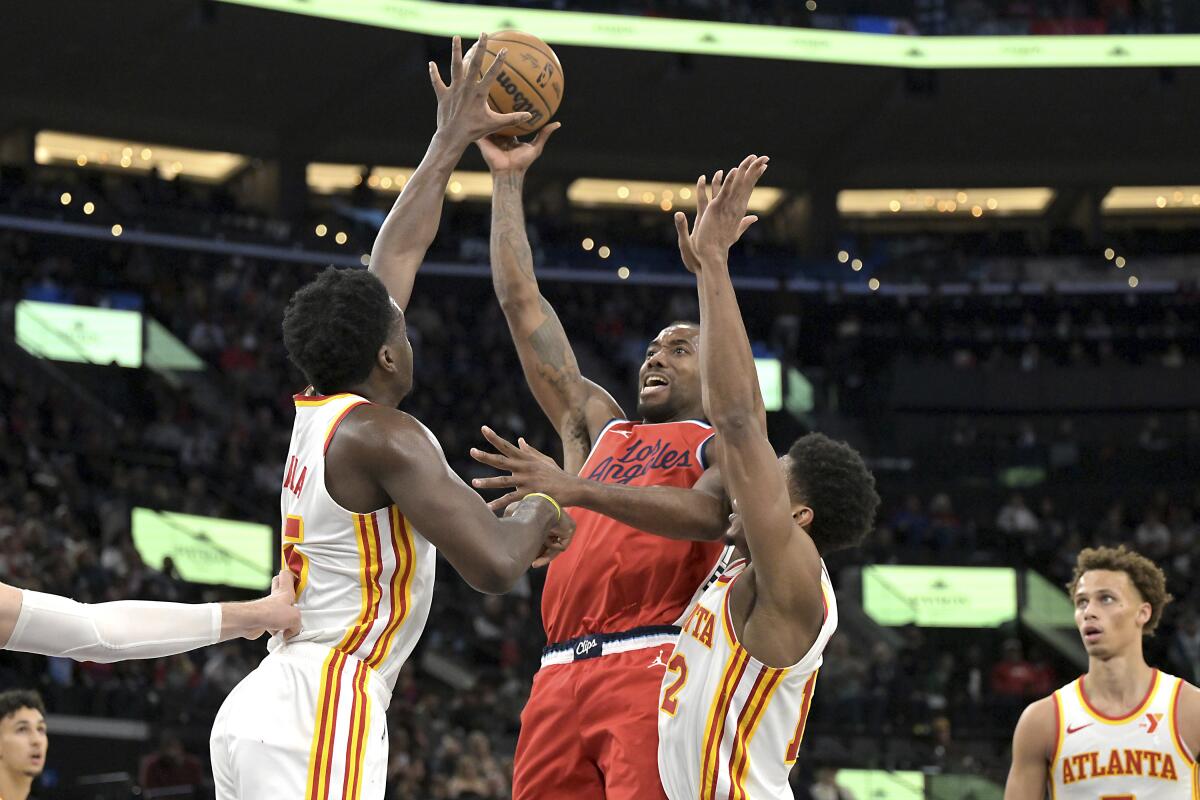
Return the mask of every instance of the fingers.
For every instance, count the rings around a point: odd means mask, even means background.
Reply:
[[[481,431],[484,436],[496,449],[500,453],[509,456],[519,455],[519,449],[513,444],[496,433],[489,426],[481,426]]]
[[[716,199],[720,192],[726,178],[726,176],[723,170],[719,170],[713,175],[712,186],[712,199]]]
[[[484,32],[470,50],[465,67],[466,72],[472,75],[479,76],[482,72],[481,65],[483,56],[488,52],[487,46],[488,38]],[[506,51],[502,49],[500,55],[496,60],[498,62],[503,59]],[[489,74],[481,78],[486,82],[486,80],[494,75],[490,69]],[[495,67],[495,63],[491,66]]]
[[[737,238],[740,238],[743,233],[756,222],[758,221],[759,217],[755,215],[751,215],[743,218],[739,224],[737,232]]]
[[[492,83],[506,62],[508,52],[507,48],[502,48],[486,72],[481,75],[480,82],[486,89],[490,89]],[[478,75],[479,70],[473,67]]]
[[[473,459],[485,465],[504,472],[510,472],[512,467],[511,460],[505,456],[481,450],[477,448],[471,448],[470,453]]]
[[[461,38],[457,35],[452,38],[452,50],[450,72],[452,82],[456,82],[462,78],[464,71]]]
[[[557,131],[561,126],[561,122],[554,122],[545,126],[539,131],[532,144],[539,152],[544,148],[545,144],[553,133]]]
[[[709,199],[708,194],[708,188],[706,184],[706,177],[702,174],[697,180],[696,189],[697,209],[696,218],[696,223],[699,223],[707,207]]]
[[[528,112],[515,112],[503,114],[497,113],[489,110],[489,116],[494,125],[497,130],[509,127],[522,125],[528,122],[532,119],[532,114]]]
[[[690,233],[686,216],[683,212],[676,212],[674,216],[674,221],[677,232],[679,248],[685,258],[691,256],[693,250]]]
[[[543,453],[526,441],[523,437],[518,437],[518,447],[522,453],[546,462],[553,463],[557,468],[557,462],[551,457]]]
[[[524,494],[519,491],[513,491],[487,503],[488,508],[494,513],[499,514],[523,498]]]
[[[431,83],[435,92],[436,97],[440,100],[448,89],[448,87],[443,80],[436,64],[432,60],[429,64],[429,68]]]
[[[514,488],[520,484],[512,475],[505,475],[503,476],[494,476],[486,478],[477,478],[472,480],[471,484],[474,488],[481,489],[505,489]]]

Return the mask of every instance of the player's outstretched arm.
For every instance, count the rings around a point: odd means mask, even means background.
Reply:
[[[371,407],[359,412],[362,423],[342,430],[331,447],[349,447],[353,461],[359,463],[367,474],[375,475],[381,487],[422,535],[436,546],[469,585],[482,592],[496,594],[506,593],[530,566],[543,564],[566,547],[574,531],[574,523],[556,502],[541,495],[523,499],[510,517],[498,519],[481,498],[452,471],[432,433],[411,416],[388,409]]]
[[[762,661],[784,665],[796,662],[809,649],[821,623],[820,557],[810,537],[793,534],[791,504],[786,483],[767,435],[766,417],[749,342],[728,269],[728,250],[756,218],[745,216],[750,195],[767,166],[767,157],[749,156],[726,176],[715,175],[711,201],[702,177],[697,184],[698,211],[692,232],[682,214],[675,216],[682,258],[698,279],[701,327],[701,369],[705,409],[720,438],[720,462],[724,483],[739,513],[756,574],[757,598],[755,614],[746,622],[743,644]]]
[[[479,80],[481,61],[486,50],[487,35],[483,34],[464,63],[460,37],[453,38],[449,85],[444,83],[434,62],[429,63],[430,79],[437,97],[437,129],[423,159],[405,186],[378,233],[372,249],[370,269],[378,274],[392,297],[403,310],[407,306],[417,272],[438,230],[447,183],[453,170],[472,141],[509,125],[527,120],[531,115],[527,112],[500,114],[491,109],[487,101],[488,91],[504,62],[505,49]]]
[[[532,143],[522,143],[514,138],[505,140],[481,139],[478,143],[494,179],[490,249],[493,285],[514,341],[530,390],[563,442],[565,469],[575,473],[582,467],[597,432],[610,420],[624,415],[618,404],[605,390],[583,377],[564,329],[553,308],[540,292],[526,231],[522,197],[525,171],[540,155],[550,135],[560,126],[553,122],[541,130]]]
[[[296,635],[300,626],[300,614],[295,605],[294,578],[283,572],[272,580],[272,593],[268,597],[244,603],[189,604],[142,601],[118,601],[86,605],[61,596],[25,590],[0,583],[0,647],[9,650],[102,663],[169,656],[237,637],[258,638],[265,631],[283,631],[286,636]]]
[[[1050,765],[1055,754],[1057,731],[1053,697],[1047,697],[1028,706],[1019,720],[1014,733],[1012,749],[1012,763],[1006,784],[1004,800],[1042,800],[1046,796]]]
[[[507,494],[487,504],[494,511],[501,511],[532,492],[544,492],[554,497],[565,506],[586,508],[611,517],[634,528],[667,538],[698,541],[714,541],[721,538],[726,528],[727,504],[719,468],[711,466],[690,489],[662,486],[628,486],[589,480],[564,470],[549,456],[540,452],[522,438],[514,445],[484,425],[482,434],[495,449],[494,454],[473,447],[470,454],[479,462],[508,474],[472,480],[472,485],[479,489],[511,489]],[[715,441],[709,448],[711,459],[718,445]]]

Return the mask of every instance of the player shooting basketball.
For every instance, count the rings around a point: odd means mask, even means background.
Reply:
[[[1200,689],[1148,666],[1143,656],[1143,639],[1154,632],[1171,597],[1167,592],[1165,574],[1155,563],[1123,546],[1081,550],[1069,590],[1075,605],[1075,621],[1088,657],[1088,673],[1025,709],[1014,732],[1011,767],[1005,793],[1006,800],[1041,800],[1048,789],[1055,800],[1094,800],[1098,798],[1149,800],[1183,800],[1200,797],[1200,773],[1195,760],[1200,747]]]
[[[822,555],[858,544],[871,529],[878,501],[873,479],[857,451],[817,433],[799,438],[783,458],[777,458],[767,435],[766,417],[750,346],[726,263],[729,249],[757,218],[745,215],[750,195],[767,166],[767,157],[749,156],[726,176],[714,175],[712,201],[703,177],[697,182],[698,209],[691,232],[682,213],[675,217],[684,264],[697,276],[701,319],[701,373],[704,389],[704,407],[722,442],[719,458],[723,479],[734,505],[729,534],[736,543],[738,557],[718,582],[707,589],[685,623],[664,678],[659,717],[659,767],[666,795],[673,800],[726,797],[789,797],[788,775],[798,753],[825,645],[837,626],[837,607]]]
[[[491,247],[493,282],[531,391],[562,441],[565,471],[525,443],[513,446],[486,428],[485,435],[501,453],[472,452],[477,459],[512,474],[475,482],[479,488],[511,487],[516,490],[493,504],[496,509],[530,492],[561,493],[564,505],[573,506],[578,528],[571,548],[549,566],[541,608],[548,642],[523,715],[514,768],[514,800],[567,797],[645,800],[662,796],[654,747],[657,700],[665,659],[675,641],[679,623],[703,586],[722,569],[723,531],[727,508],[717,471],[708,469],[720,448],[703,413],[699,367],[699,327],[693,323],[675,323],[664,328],[649,345],[639,376],[637,420],[630,419],[606,390],[583,377],[563,326],[539,288],[524,224],[522,192],[525,171],[537,159],[558,124],[550,124],[530,143],[484,140],[478,142],[494,177]]]
[[[478,496],[450,470],[437,439],[418,420],[396,408],[412,387],[413,361],[403,313],[418,268],[435,235],[448,177],[473,139],[529,118],[528,113],[498,114],[487,107],[487,90],[505,60],[503,51],[485,74],[478,68],[487,43],[484,35],[466,64],[455,37],[448,86],[431,62],[429,75],[438,99],[437,130],[428,150],[379,233],[371,256],[372,272],[328,269],[292,297],[284,315],[283,334],[288,353],[310,382],[309,390],[295,396],[296,416],[281,493],[285,562],[295,575],[304,632],[285,644],[274,639],[269,656],[228,695],[213,726],[211,748],[216,796],[221,800],[287,797],[314,800],[380,800],[384,796],[388,750],[386,712],[397,676],[421,635],[429,612],[435,576],[435,546],[466,581],[481,591],[503,593],[537,560],[564,547],[574,525],[551,496],[526,497],[510,518],[497,520]]]

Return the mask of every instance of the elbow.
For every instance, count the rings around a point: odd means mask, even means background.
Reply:
[[[501,292],[497,293],[499,303],[503,312],[507,318],[519,317],[538,310],[540,306],[541,295],[537,289],[517,288],[510,287]]]
[[[476,572],[469,581],[472,587],[483,594],[496,595],[502,595],[511,591],[524,570],[517,565],[515,560],[503,555],[498,555],[491,559]]]

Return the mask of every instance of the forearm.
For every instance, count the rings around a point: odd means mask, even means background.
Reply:
[[[400,305],[406,306],[416,272],[438,232],[447,184],[452,172],[460,160],[465,147],[447,137],[435,135],[423,159],[406,184],[377,235],[371,254],[371,269],[376,272]]]
[[[729,274],[725,255],[701,255],[702,269],[698,280],[701,318],[701,365],[706,411],[718,430],[732,422],[744,423],[757,422],[765,429],[765,412],[749,340]]]
[[[526,232],[523,208],[523,190],[524,174],[518,171],[504,171],[493,174],[492,224],[490,238],[490,255],[493,284],[497,298],[515,332],[521,327],[519,319],[514,319],[512,314],[525,308],[537,310],[540,294],[534,270],[532,253]]]
[[[135,601],[121,601],[88,605],[55,595],[23,590],[21,611],[5,649],[105,663],[122,660],[164,657],[212,644],[220,640],[223,631],[222,608],[216,604],[189,604]]]
[[[722,537],[726,528],[727,505],[722,499],[701,491],[671,487],[632,487],[580,479],[579,489],[564,502],[603,514],[639,530],[670,539],[700,541],[716,541]]]

